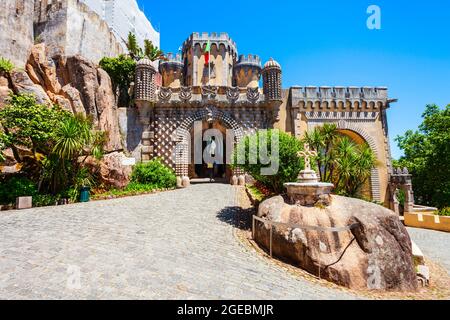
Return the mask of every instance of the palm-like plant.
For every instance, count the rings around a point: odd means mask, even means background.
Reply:
[[[68,118],[68,119],[62,122],[56,133],[57,139],[53,151],[56,154],[62,159],[71,159],[83,153],[85,147],[92,141],[91,124],[89,120],[78,114],[77,116]]]
[[[127,48],[129,52],[129,56],[133,59],[137,61],[144,58],[147,58],[152,61],[162,60],[166,60],[165,54],[149,40],[147,39],[144,40],[144,50],[140,47],[137,41],[136,35],[130,32],[127,39],[126,44]]]
[[[136,35],[131,32],[129,32],[127,40],[126,45],[129,52],[130,57],[135,60],[138,60],[142,58],[143,57],[143,53],[142,48],[138,45]]]
[[[48,187],[53,193],[56,190],[64,189],[64,186],[77,186],[77,180],[80,172],[84,170],[83,165],[90,155],[99,160],[103,155],[103,146],[105,141],[106,133],[93,130],[93,123],[92,119],[81,114],[78,115],[65,119],[56,130],[55,139],[55,143],[52,152],[46,160],[44,168],[45,173],[42,180],[48,182]]]
[[[319,153],[316,159],[317,168],[319,169],[320,175],[322,181],[331,182],[335,185],[337,193],[353,197],[358,196],[366,182],[370,178],[372,169],[377,165],[377,160],[375,155],[371,148],[365,143],[360,145],[356,143],[348,137],[341,134],[335,125],[326,124],[322,127],[318,127],[305,135],[304,141]]]
[[[153,45],[152,41],[145,39],[144,42],[144,54],[149,60],[153,61],[162,60],[166,60],[166,58],[163,52],[157,47]]]

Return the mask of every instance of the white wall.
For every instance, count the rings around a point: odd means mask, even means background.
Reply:
[[[139,43],[142,47],[145,39],[150,39],[156,46],[160,47],[160,35],[153,27],[145,15],[139,8],[136,0],[80,0],[85,3],[103,19],[105,20],[125,49],[125,45],[122,40],[122,39],[126,40],[130,31],[136,34]]]

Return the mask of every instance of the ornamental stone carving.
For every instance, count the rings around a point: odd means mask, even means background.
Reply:
[[[190,87],[181,87],[180,94],[179,92],[179,97],[181,101],[186,102],[190,101],[192,97],[192,88]]]
[[[158,96],[160,100],[160,101],[164,102],[168,102],[171,98],[172,96],[172,92],[171,88],[167,87],[161,87],[159,92]]]
[[[257,102],[260,96],[259,89],[260,88],[247,88],[247,98],[250,102],[255,103]]]
[[[214,100],[216,97],[218,93],[218,88],[217,86],[213,86],[207,85],[209,86],[203,86],[202,89],[202,97],[205,99],[210,100]]]
[[[239,87],[228,87],[226,93],[227,99],[232,103],[236,102],[239,98],[240,94],[240,90]]]

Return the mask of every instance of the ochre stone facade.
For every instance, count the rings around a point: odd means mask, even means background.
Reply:
[[[198,177],[198,170],[189,165],[191,136],[195,121],[202,121],[212,128],[230,129],[234,134],[236,143],[246,135],[261,129],[276,128],[301,138],[305,132],[325,123],[335,123],[343,134],[347,135],[358,143],[367,142],[376,154],[380,164],[373,170],[368,191],[372,199],[388,203],[389,199],[388,187],[392,172],[386,115],[386,111],[394,100],[389,99],[387,88],[357,87],[293,87],[287,90],[282,90],[282,67],[271,58],[263,67],[257,55],[238,55],[237,46],[227,34],[204,34],[194,33],[184,42],[181,55],[169,55],[168,61],[161,62],[159,71],[162,77],[162,87],[148,83],[158,71],[151,68],[149,61],[142,60],[138,63],[136,82],[136,102],[142,127],[141,156],[140,160],[144,161],[159,157],[175,170],[180,180]],[[243,182],[242,173],[223,170],[224,177],[235,183]],[[206,65],[204,51],[209,40],[211,44],[211,63]]]

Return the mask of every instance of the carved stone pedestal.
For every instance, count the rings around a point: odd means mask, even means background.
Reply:
[[[334,185],[330,183],[320,183],[316,173],[311,168],[300,172],[298,179],[299,182],[291,183],[286,183],[285,186],[287,188],[288,200],[291,205],[312,206],[327,206],[331,205],[332,198],[331,196],[331,192],[334,187]]]

